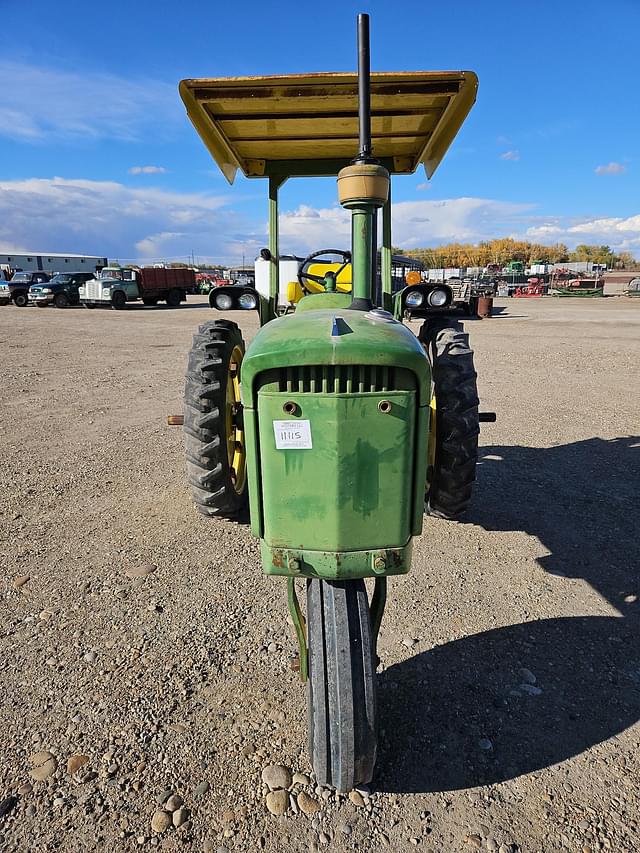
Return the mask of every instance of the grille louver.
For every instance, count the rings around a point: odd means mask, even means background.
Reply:
[[[354,393],[377,393],[398,390],[415,390],[415,380],[413,374],[405,369],[386,366],[364,365],[317,365],[295,366],[271,370],[262,374],[259,384],[261,389],[285,393],[320,393],[325,394]]]

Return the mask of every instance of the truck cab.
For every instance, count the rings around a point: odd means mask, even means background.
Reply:
[[[45,283],[50,280],[50,275],[42,271],[19,271],[14,274],[9,282],[0,282],[0,305],[8,305],[12,300],[17,307],[26,307],[29,303],[28,295],[31,284]]]
[[[140,295],[137,279],[137,271],[133,269],[113,266],[114,267],[105,267],[93,277],[86,281],[79,291],[79,301],[87,307],[93,308],[97,305],[111,305],[116,308],[125,306],[126,302],[138,299]]]
[[[58,309],[80,304],[79,289],[87,281],[93,277],[92,273],[84,272],[74,272],[72,273],[57,273],[47,282],[34,284],[29,288],[28,299],[29,303],[41,307],[45,307],[50,304],[54,304]]]

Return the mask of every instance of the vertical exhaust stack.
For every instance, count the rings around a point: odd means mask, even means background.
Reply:
[[[372,157],[371,128],[369,29],[369,16],[361,13],[358,17],[358,104],[359,126],[359,151],[352,164],[342,169],[338,175],[338,194],[341,205],[352,211],[352,237],[351,241],[353,293],[353,300],[350,307],[357,310],[370,310],[373,306],[373,297],[376,273],[376,236],[377,210],[386,203],[389,192],[389,172]]]
[[[369,18],[368,14],[360,13],[357,19],[358,51],[358,104],[359,126],[359,154],[354,162],[372,162],[371,129],[370,86],[370,51]]]

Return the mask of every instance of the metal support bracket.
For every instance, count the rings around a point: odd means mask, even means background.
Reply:
[[[372,635],[372,641],[374,657],[377,666],[379,660],[377,652],[377,645],[378,637],[387,599],[387,577],[376,577],[374,590],[370,606],[370,615]]]
[[[295,578],[289,577],[287,582],[288,588],[288,604],[290,612],[297,638],[299,650],[299,671],[301,683],[306,683],[308,676],[308,653],[306,623],[305,619],[300,607],[295,588]]]

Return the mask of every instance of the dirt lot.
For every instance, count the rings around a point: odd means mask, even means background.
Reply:
[[[639,850],[640,672],[638,555],[640,300],[502,300],[493,320],[466,322],[475,351],[483,410],[496,410],[499,422],[483,426],[477,489],[472,510],[463,525],[427,518],[410,576],[393,581],[381,638],[381,753],[373,789],[351,799],[298,783],[322,808],[312,816],[291,810],[280,819],[266,812],[261,770],[273,763],[307,775],[304,693],[288,663],[294,649],[283,581],[261,577],[257,544],[243,525],[205,520],[193,511],[183,477],[181,430],[164,426],[167,413],[180,412],[185,359],[193,330],[213,315],[196,296],[186,308],[109,311],[0,308],[2,445],[0,464],[1,555],[0,850],[5,851],[129,851],[149,848],[186,851],[452,851],[635,851]],[[166,831],[153,833],[150,820],[173,792],[184,800]],[[254,317],[241,316],[247,338],[257,329]]]

